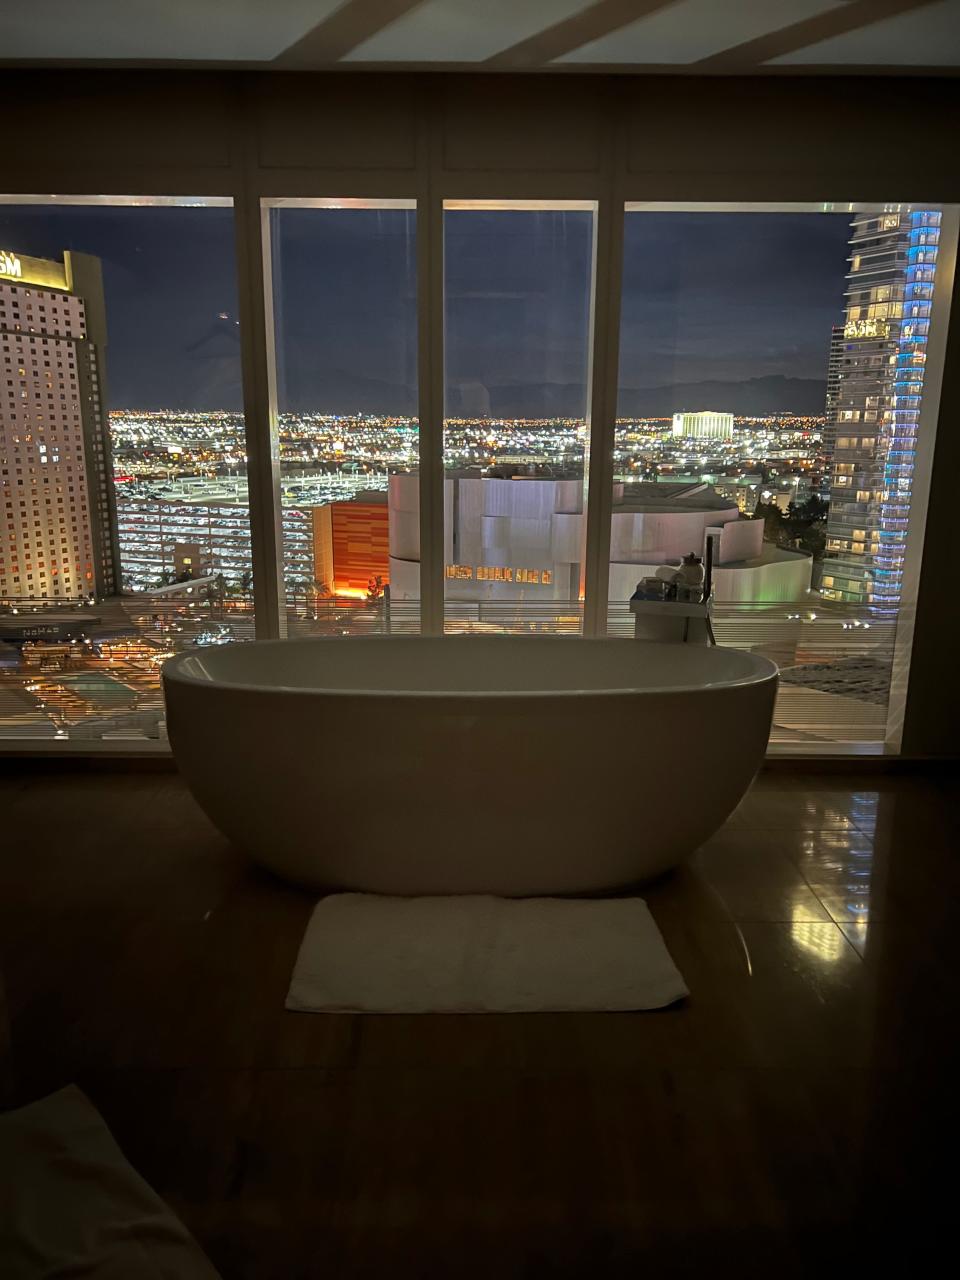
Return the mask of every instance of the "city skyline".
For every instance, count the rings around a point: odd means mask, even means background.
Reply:
[[[67,295],[45,292],[47,277],[60,274],[69,293],[82,254],[63,248],[45,263],[5,251],[9,298],[9,484],[6,504],[14,531],[5,552],[10,606],[85,597],[87,608],[109,609],[111,621],[91,614],[96,636],[77,641],[69,621],[47,620],[39,653],[29,620],[7,629],[21,653],[2,685],[15,699],[17,731],[64,736],[129,728],[149,736],[161,732],[155,673],[169,652],[252,636],[254,552],[242,410],[222,407],[223,381],[214,408],[121,408],[101,303],[99,329],[90,324],[92,290],[85,286],[87,322],[80,312],[76,360],[96,363],[97,382],[62,394],[91,425],[66,458],[55,424],[60,351],[46,348]],[[563,222],[551,226],[541,261],[530,253],[525,286],[507,297],[481,255],[448,274],[448,411],[442,440],[445,475],[444,598],[450,625],[486,627],[485,605],[516,610],[518,627],[534,605],[558,610],[551,627],[578,629],[582,602],[590,282],[587,259],[569,251]],[[713,590],[720,604],[795,605],[819,588],[824,546],[832,552],[823,494],[844,484],[829,455],[867,442],[837,436],[838,421],[862,416],[847,394],[851,332],[860,343],[900,297],[897,280],[863,294],[859,238],[844,310],[823,312],[821,383],[761,363],[738,383],[718,377],[702,380],[698,396],[668,384],[618,398],[607,608],[619,610],[640,578],[699,544],[703,521],[724,524]],[[353,407],[336,413],[291,409],[291,388],[311,365],[318,312],[282,306],[289,278],[308,291],[312,280],[275,244],[275,258],[286,265],[278,280],[279,416],[281,571],[289,626],[345,634],[385,625],[393,601],[401,611],[420,598],[418,433],[413,414]],[[209,371],[236,364],[237,323],[228,312],[199,340],[186,319],[169,333],[146,299],[135,336],[149,343],[152,367],[169,379],[171,342],[210,392]],[[87,491],[117,539],[119,583],[100,586],[100,557],[63,561],[79,462]],[[474,374],[507,340],[490,319],[503,307],[539,332],[536,367],[520,353],[495,390]],[[662,326],[669,355],[704,322],[695,297],[693,309],[675,308]],[[912,427],[901,407],[893,410],[903,440],[894,463],[901,486],[909,483]],[[388,319],[397,369],[415,368],[408,324]],[[921,264],[911,289],[929,289],[931,234],[920,214]],[[579,361],[581,383],[556,383],[557,395],[546,396],[541,379],[562,376]],[[822,391],[807,407],[782,392],[810,384]],[[731,388],[764,389],[766,403],[735,401]],[[542,308],[529,311],[530,279],[543,276]],[[171,307],[184,283],[180,261],[171,276]],[[122,682],[110,628],[122,633]],[[474,243],[474,231],[454,222],[462,247]],[[77,490],[76,522],[86,519],[87,502]],[[798,304],[794,313],[808,326],[812,306]],[[870,689],[883,685],[883,671],[870,669]],[[489,342],[472,350],[477,324]],[[346,603],[361,606],[363,614],[339,614]],[[835,578],[822,583],[839,602]],[[922,379],[910,366],[912,394]],[[291,314],[303,327],[292,336]]]
[[[855,559],[823,582],[831,595],[874,597],[874,579],[888,604],[897,605],[925,344],[936,259],[939,213],[897,213],[845,215],[797,215],[805,228],[841,227],[848,239],[844,327],[831,323],[815,345],[826,348],[824,416],[728,403],[723,379],[696,384],[714,391],[697,401],[666,385],[636,394],[666,397],[638,413],[621,392],[614,449],[617,480],[624,483],[691,476],[747,479],[761,486],[792,468],[795,492],[831,489],[827,560]],[[445,280],[447,392],[444,462],[446,471],[582,482],[586,463],[593,217],[588,211],[497,212],[457,209],[447,214]],[[412,299],[416,278],[414,214],[406,209],[314,210],[280,208],[270,215],[278,341],[278,424],[284,508],[315,507],[336,499],[335,476],[352,488],[386,489],[389,476],[417,470],[418,452],[414,413],[364,407],[332,414],[290,407],[308,385],[303,374],[323,367],[309,358],[327,308],[308,259],[319,244],[315,219],[355,238],[368,255],[342,252],[328,290],[343,300],[341,328],[367,322],[362,298],[402,279],[398,303]],[[113,532],[115,518],[110,454],[117,445],[117,508],[133,500],[202,502],[231,508],[245,504],[246,441],[238,409],[122,410],[110,393],[105,289],[97,335],[78,335],[97,366],[97,388],[83,403],[113,441],[90,440],[82,451],[91,498]],[[668,306],[659,354],[673,356],[681,329],[701,351],[718,351],[738,325],[704,329],[705,298],[724,304],[733,323],[743,310],[720,281],[743,270],[738,253],[725,253],[749,227],[753,273],[743,272],[756,321],[783,275],[765,268],[779,263],[781,216],[627,213],[624,280],[664,241],[661,223],[691,252],[645,276],[643,298],[691,299],[682,318]],[[43,392],[37,335],[56,331],[57,298],[43,291],[55,277],[72,290],[71,263],[94,263],[100,292],[101,260],[64,248],[62,264],[4,250],[1,274],[10,279],[9,347],[10,442],[18,478],[5,485],[7,513],[14,517],[13,486],[34,485],[38,517],[61,445],[48,434],[43,412],[56,404],[50,348],[42,351],[49,384]],[[14,526],[9,555],[13,582],[61,594],[61,547],[19,551]],[[396,376],[413,376],[416,316],[387,309],[371,327],[391,340]],[[781,310],[805,326],[819,315],[824,284],[836,266],[830,262],[813,289],[799,290]],[[160,335],[150,366],[169,372],[158,315],[144,304],[145,324]],[[506,342],[512,349],[498,371],[500,404],[478,374],[492,358],[502,359]],[[171,269],[172,296],[183,311],[183,271],[198,265],[183,254]],[[205,210],[149,209],[166,231]],[[805,380],[767,371],[738,384],[773,388]],[[96,578],[118,558],[104,552],[84,569],[88,581]],[[200,564],[199,543],[182,538],[183,568]],[[205,344],[189,335],[182,359],[223,361],[197,352]],[[841,423],[872,423],[867,436],[837,436]],[[782,361],[784,332],[773,332],[766,354]],[[191,494],[158,491],[173,480],[193,485]],[[625,331],[636,294],[627,289],[623,306]],[[163,268],[148,255],[138,269],[153,274]],[[674,445],[658,438],[669,414]],[[883,442],[890,423],[898,435],[891,452]],[[551,382],[580,368],[580,383]],[[219,555],[207,550],[203,561],[215,567]],[[239,327],[226,310],[216,320]],[[125,248],[144,255],[143,242]]]

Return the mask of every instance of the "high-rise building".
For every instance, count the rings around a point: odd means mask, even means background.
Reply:
[[[825,424],[822,438],[824,450],[832,459],[836,444],[836,425],[840,394],[840,378],[845,350],[845,325],[836,325],[832,327],[828,360],[825,412]]]
[[[679,437],[714,438],[728,440],[733,439],[733,413],[707,411],[699,412],[678,412],[673,415],[672,426],[672,436]]]
[[[942,216],[939,211],[915,211],[908,209],[888,213],[855,215],[852,224],[842,345],[831,345],[831,365],[828,373],[827,438],[833,453],[823,594],[830,598],[872,606],[881,614],[894,614],[899,606],[912,490],[923,379]]]
[[[0,256],[0,338],[3,378],[0,387],[0,480],[2,487],[0,538],[0,597],[57,600],[117,593],[119,566],[105,382],[106,319],[99,258],[66,251],[62,263],[1,251]]]

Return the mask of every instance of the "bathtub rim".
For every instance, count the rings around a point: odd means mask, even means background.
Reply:
[[[741,676],[699,684],[635,685],[595,688],[567,688],[514,690],[438,689],[374,689],[359,687],[302,686],[200,677],[182,669],[197,653],[188,649],[165,660],[161,668],[162,682],[201,689],[259,694],[290,694],[298,697],[423,700],[453,699],[474,702],[585,698],[603,699],[717,691],[754,686],[779,679],[779,669],[773,661],[761,655],[728,647],[754,664],[755,669]],[[306,637],[293,640],[268,639],[250,642],[235,642],[221,647],[227,649],[275,646],[281,650],[292,645],[305,647],[320,644],[388,643],[397,640],[454,643],[461,637],[455,636],[328,636]],[[624,637],[541,636],[531,637],[505,635],[481,637],[496,642],[500,639],[554,644],[582,640],[629,644],[652,645],[660,649],[695,648],[709,651],[715,647],[672,642],[639,641]],[[479,637],[464,636],[466,640]]]

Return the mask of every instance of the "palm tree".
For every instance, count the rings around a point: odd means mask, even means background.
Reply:
[[[206,603],[212,606],[219,605],[219,614],[222,619],[226,585],[224,577],[222,573],[218,573],[215,577],[213,582],[206,587],[204,592],[204,596]]]
[[[327,605],[332,599],[333,595],[330,584],[326,581],[322,581],[319,579],[314,579],[313,583],[314,599],[313,609],[314,615],[314,620],[317,620],[321,600]]]

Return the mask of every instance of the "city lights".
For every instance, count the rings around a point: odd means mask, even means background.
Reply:
[[[27,237],[0,250],[0,313],[6,378],[0,401],[5,528],[0,529],[0,733],[61,737],[77,733],[163,738],[158,666],[171,653],[254,638],[254,539],[244,414],[235,410],[110,407],[106,311],[98,258],[75,252],[51,262],[20,251],[38,247]],[[895,626],[900,604],[942,214],[908,207],[895,214],[851,213],[845,297],[838,268],[835,323],[821,334],[827,388],[824,412],[730,412],[781,400],[737,393],[735,382],[673,383],[654,399],[633,385],[613,426],[607,609],[626,601],[641,575],[701,547],[705,529],[723,525],[729,559],[716,562],[715,601],[769,608],[784,636],[775,643],[785,682],[877,706],[889,693],[889,670],[873,657]],[[444,542],[428,559],[443,579],[446,622],[464,629],[504,629],[512,606],[521,628],[576,631],[585,623],[588,506],[595,498],[585,393],[549,394],[561,381],[551,368],[538,394],[521,395],[467,369],[446,401],[454,410],[443,422]],[[321,382],[279,404],[307,406],[274,418],[282,620],[289,635],[352,634],[391,627],[391,608],[415,612],[420,600],[420,434],[415,390],[404,399],[405,346],[388,391],[329,394]],[[205,303],[203,322],[234,341],[235,308],[224,290]],[[200,403],[238,403],[219,391]],[[797,734],[821,732],[800,716]],[[366,412],[370,403],[407,413]],[[793,407],[817,406],[809,391]]]

